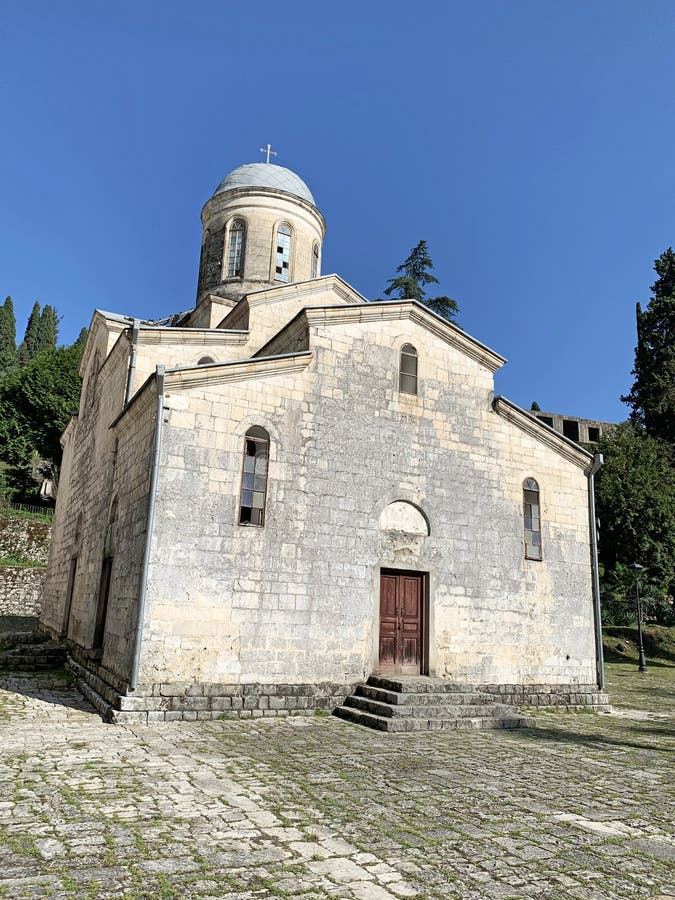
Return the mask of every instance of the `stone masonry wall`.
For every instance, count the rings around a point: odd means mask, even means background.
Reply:
[[[0,515],[0,557],[10,556],[23,558],[34,562],[35,566],[12,566],[0,565],[0,616],[39,616],[42,604],[42,595],[51,536],[51,523],[23,517]]]
[[[47,570],[43,567],[32,567],[0,566],[0,616],[39,616],[41,611],[43,587]]]
[[[595,675],[586,478],[580,467],[496,414],[491,407],[493,381],[486,369],[412,321],[402,319],[313,329],[311,342],[314,359],[305,370],[285,375],[206,383],[181,389],[179,375],[169,382],[141,664],[142,684],[196,681],[206,683],[349,683],[366,677],[377,667],[380,568],[410,569],[429,573],[429,672],[470,683],[589,684]],[[271,439],[265,528],[239,526],[237,516],[243,435],[253,424],[266,428]],[[379,516],[388,503],[400,500],[416,504],[430,521],[430,536],[400,543],[378,530]],[[524,560],[522,484],[529,476],[539,480],[542,500],[544,561]],[[412,343],[419,351],[419,394],[414,396],[398,393],[398,356],[403,343]]]
[[[40,565],[46,565],[48,560],[51,532],[51,523],[27,518],[0,515],[0,557],[12,555],[29,559]]]

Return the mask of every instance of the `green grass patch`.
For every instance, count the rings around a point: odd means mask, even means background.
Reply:
[[[38,562],[29,557],[12,554],[0,557],[0,566],[5,566],[29,568],[37,568],[44,569],[47,567],[42,563]]]
[[[16,509],[10,506],[0,505],[0,518],[11,519],[26,519],[41,522],[51,523],[53,520],[53,511],[43,513],[24,509]]]
[[[622,662],[637,661],[638,657],[637,645],[638,641],[637,628],[626,626],[604,626],[603,631],[603,645],[605,653],[605,657],[608,662]],[[661,665],[675,665],[675,627],[655,626],[643,626],[643,645],[647,659]]]
[[[627,662],[608,662],[605,667],[606,679],[606,687],[612,707],[638,709],[669,717],[664,719],[664,728],[669,727],[669,721],[675,713],[675,666],[663,662],[659,664],[647,661],[647,672],[638,672],[637,658]]]

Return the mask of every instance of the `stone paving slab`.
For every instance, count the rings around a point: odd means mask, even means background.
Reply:
[[[652,710],[622,708],[620,715],[545,714],[537,718],[537,728],[512,731],[381,734],[328,717],[177,723],[135,727],[105,725],[68,682],[55,676],[0,676],[0,898],[272,898],[386,900],[401,898],[551,898],[602,898],[675,897],[675,866],[672,686],[669,701],[655,696]]]

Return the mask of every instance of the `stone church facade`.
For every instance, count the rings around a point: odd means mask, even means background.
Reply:
[[[96,310],[82,360],[83,388],[80,407],[62,436],[64,454],[40,627],[68,640],[72,664],[90,697],[112,721],[148,721],[240,715],[270,715],[335,706],[371,673],[429,675],[464,684],[494,685],[520,704],[598,702],[602,680],[592,522],[593,456],[504,398],[494,396],[493,374],[506,360],[475,339],[414,301],[368,301],[336,275],[320,275],[324,221],[305,182],[281,166],[253,163],[228,174],[202,212],[204,233],[196,308],[156,323]]]

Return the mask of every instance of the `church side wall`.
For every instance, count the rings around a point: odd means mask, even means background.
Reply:
[[[382,567],[427,572],[429,577],[429,673],[477,683],[591,684],[595,677],[586,480],[580,468],[500,418],[491,408],[492,374],[409,320],[314,329],[311,343],[316,359],[305,373],[170,391],[164,434],[141,669],[142,683],[348,683],[365,678],[378,666],[379,573]],[[244,433],[253,424],[265,427],[272,437],[265,528],[237,525]],[[539,481],[543,508],[544,561],[525,561],[523,547],[522,484],[530,476]],[[432,527],[428,538],[379,530],[380,513],[389,502],[404,499],[421,507]],[[419,351],[419,395],[398,392],[399,350],[408,341]]]
[[[156,419],[156,389],[151,385],[134,403],[115,427],[114,433],[117,444],[117,456],[112,494],[118,505],[113,519],[107,526],[104,540],[105,552],[113,561],[101,665],[106,672],[110,672],[123,682],[129,679],[135,635],[142,565],[147,529],[148,505]]]
[[[92,647],[108,519],[114,493],[115,436],[109,426],[122,408],[128,363],[128,343],[122,339],[116,343],[100,368],[95,380],[85,376],[79,419],[69,431],[57,501],[41,624],[49,631],[60,631],[67,622],[67,637],[78,647],[88,649]],[[78,558],[69,613],[66,608],[69,574],[73,558]],[[101,333],[99,340],[107,351],[108,335]]]

